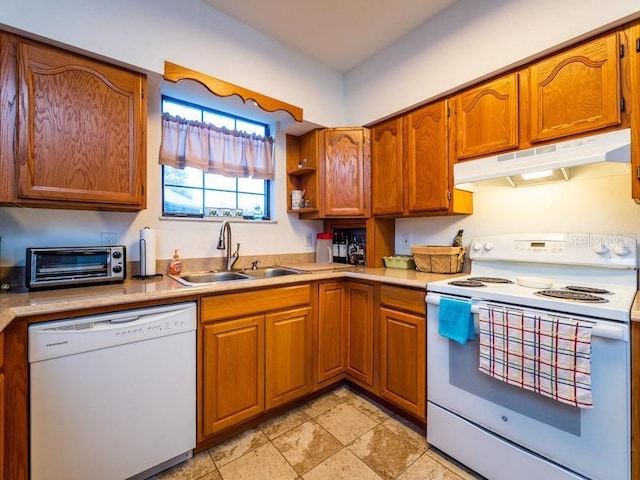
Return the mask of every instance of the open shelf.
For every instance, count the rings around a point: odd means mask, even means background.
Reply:
[[[292,170],[287,171],[287,175],[292,176],[302,176],[310,174],[316,173],[317,169],[312,167],[302,167],[304,168],[299,168]]]
[[[290,209],[289,210],[288,208],[287,213],[309,213],[318,212],[318,209],[316,208],[310,208],[312,207],[308,208]]]

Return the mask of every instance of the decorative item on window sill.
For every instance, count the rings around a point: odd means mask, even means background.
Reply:
[[[244,218],[243,213],[243,209],[218,208],[214,207],[205,207],[205,216],[210,217],[238,218]]]

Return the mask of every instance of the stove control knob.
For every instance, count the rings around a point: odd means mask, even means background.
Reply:
[[[609,250],[607,246],[601,243],[599,244],[594,245],[593,250],[596,254],[601,255],[606,254]]]
[[[626,246],[622,245],[615,245],[613,249],[613,253],[616,255],[621,257],[626,255],[629,253],[629,249]]]
[[[484,250],[487,251],[491,251],[493,249],[494,245],[492,241],[487,241],[485,245],[484,246]]]
[[[482,245],[481,242],[477,241],[474,241],[472,247],[473,250],[475,251],[479,251],[482,249]]]

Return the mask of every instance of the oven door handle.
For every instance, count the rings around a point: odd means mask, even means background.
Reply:
[[[627,324],[614,324],[594,323],[592,330],[592,336],[597,337],[628,342],[629,340],[629,328]],[[430,292],[429,291],[426,296],[426,303],[436,306],[440,304],[441,295]],[[475,315],[479,313],[481,306],[479,303],[472,303],[471,308],[471,313]],[[572,318],[569,315],[568,318]]]

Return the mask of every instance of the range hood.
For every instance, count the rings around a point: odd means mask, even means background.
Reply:
[[[554,178],[568,179],[568,170],[573,167],[606,162],[623,163],[630,164],[630,142],[631,134],[630,129],[623,129],[610,132],[532,148],[473,160],[463,161],[455,164],[453,169],[455,186],[459,189],[472,191],[479,190],[479,186],[488,181],[502,179],[505,186],[509,185],[514,186],[513,178],[548,170],[556,172],[561,171],[562,175],[556,174]]]

